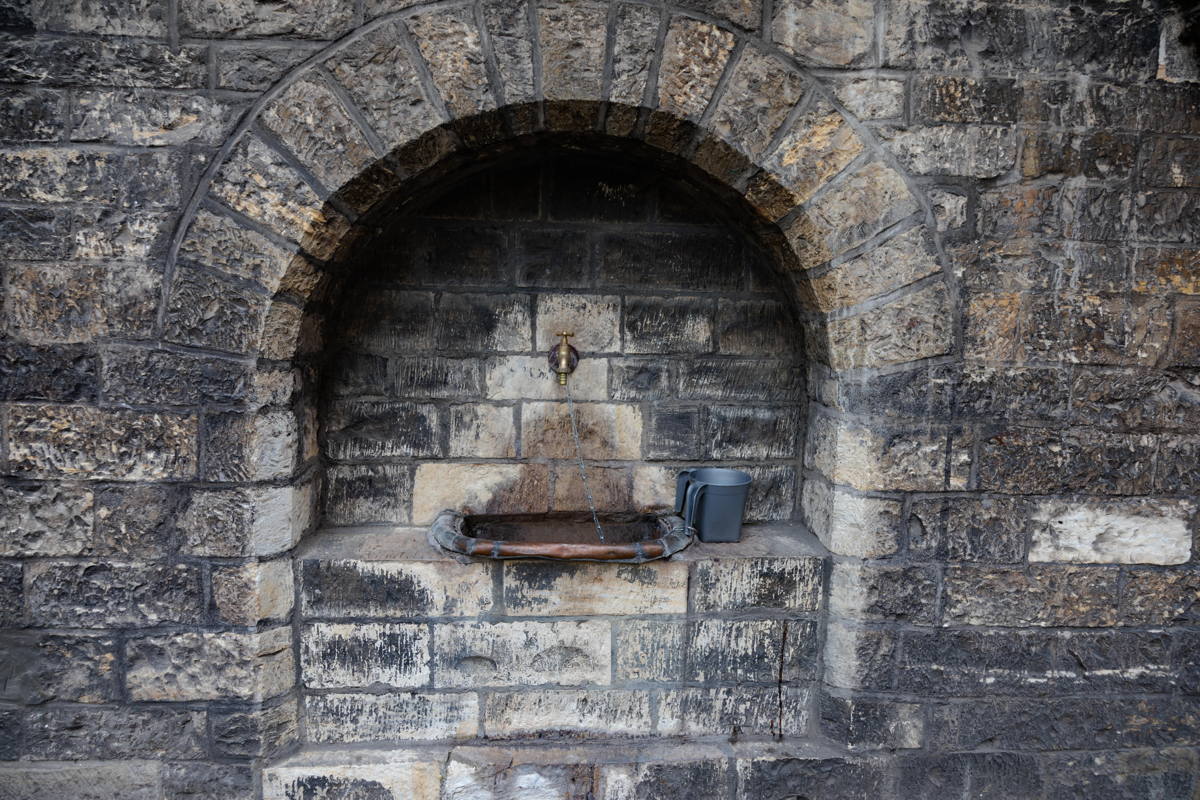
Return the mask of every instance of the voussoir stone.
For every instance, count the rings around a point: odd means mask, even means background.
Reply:
[[[409,18],[408,23],[420,51],[430,68],[431,75],[450,113],[456,117],[470,116],[495,107],[485,66],[479,30],[470,7],[440,9],[415,15]]]
[[[574,99],[597,100],[601,97],[605,50],[604,37],[598,34],[607,27],[607,11],[604,7],[578,3],[551,2],[538,5],[539,41],[542,59],[543,91],[547,100],[570,100]]]
[[[876,367],[919,360],[949,352],[953,346],[953,333],[948,294],[944,283],[936,282],[921,290],[859,315],[832,320],[826,325],[832,366],[835,370],[859,367]]]
[[[761,154],[792,108],[804,94],[807,85],[801,75],[781,60],[754,47],[747,47],[741,55],[710,120],[711,130],[752,158]]]
[[[659,108],[683,118],[694,119],[701,115],[709,103],[735,42],[735,35],[709,23],[678,17],[673,19],[666,38],[659,75]]]
[[[772,175],[789,188],[799,203],[807,202],[817,190],[851,163],[863,150],[865,145],[843,116],[826,101],[821,99],[816,101],[797,118],[783,135],[767,162]]]

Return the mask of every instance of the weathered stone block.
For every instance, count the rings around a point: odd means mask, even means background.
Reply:
[[[593,505],[599,510],[628,510],[631,500],[630,471],[626,466],[602,467],[592,466],[587,469],[587,483],[586,488],[577,465],[563,462],[555,467],[553,477],[555,483],[550,506],[557,511],[586,511]],[[588,500],[589,492],[592,500]]]
[[[436,624],[433,633],[433,662],[434,682],[440,688],[470,688],[481,686],[605,685],[611,682],[611,636],[609,623],[598,621],[574,621],[552,622],[523,621],[513,622]]]
[[[353,764],[333,766],[272,766],[264,771],[263,786],[264,800],[290,800],[303,797],[318,797],[322,793],[332,792],[334,797],[369,797],[375,800],[440,800],[441,765],[430,761],[414,760],[380,764]]]
[[[120,761],[23,762],[0,766],[0,790],[14,800],[34,800],[45,797],[71,797],[80,800],[104,800],[118,796],[127,800],[155,800],[162,796],[163,787],[160,777],[160,763],[141,759]]]
[[[1122,591],[1120,618],[1122,624],[1141,625],[1191,624],[1200,612],[1196,603],[1197,594],[1200,590],[1200,575],[1193,569],[1178,569],[1168,572],[1143,569],[1130,569]]]
[[[50,142],[62,140],[67,127],[66,95],[61,93],[43,90],[32,90],[6,89],[0,93],[0,129],[4,129],[3,140],[17,143]]]
[[[566,391],[557,383],[557,378],[545,356],[528,356],[510,355],[488,360],[484,372],[485,396],[490,400],[564,400]],[[570,377],[571,393],[574,400],[607,400],[607,389],[610,361],[606,359],[581,358]],[[616,399],[636,399],[628,397]]]
[[[687,18],[678,17],[673,19],[667,33],[659,72],[658,91],[658,108],[682,118],[694,119],[699,117],[709,103],[735,42],[734,35],[711,24]]]
[[[827,548],[835,554],[865,558],[877,558],[895,553],[899,547],[902,504],[898,501],[860,496],[829,485],[817,479],[811,478],[804,482],[801,506],[810,529]]]
[[[25,750],[28,756],[38,760],[57,759],[74,761],[86,759],[167,759],[172,758],[196,760],[204,757],[205,722],[203,711],[163,707],[149,709],[124,707],[106,708],[49,707],[32,713],[27,717]]]
[[[1021,108],[1022,88],[1014,79],[982,79],[967,77],[938,75],[918,78],[913,87],[914,114],[917,118],[929,122],[987,123],[1006,124],[1016,121]]]
[[[825,667],[824,680],[827,685],[856,689],[888,689],[892,688],[895,656],[900,636],[894,631],[875,627],[863,627],[835,618],[830,620],[826,633],[826,639],[822,654]]]
[[[436,405],[386,401],[342,401],[331,403],[324,416],[325,434],[324,451],[327,457],[340,461],[360,461],[406,457],[436,457],[442,455],[440,436],[439,410]]]
[[[13,302],[5,311],[6,328],[15,338],[32,343],[65,343],[90,342],[108,331],[108,311],[103,294],[103,271],[96,267],[29,264],[16,264],[6,271],[6,288]]]
[[[953,334],[948,292],[943,282],[935,282],[920,290],[873,310],[854,316],[832,320],[827,323],[827,331],[830,367],[838,370],[859,367],[876,367],[919,360],[949,352],[953,346]]]
[[[199,569],[191,565],[142,564],[117,562],[78,564],[41,562],[27,566],[27,598],[31,620],[37,625],[90,628],[119,627],[147,627],[165,623],[196,624],[203,616],[203,606]]]
[[[256,626],[260,621],[285,619],[290,613],[294,603],[294,579],[291,559],[284,558],[265,562],[253,562],[239,566],[215,567],[212,573],[213,601],[221,620],[233,625]]]
[[[417,525],[430,524],[440,511],[449,509],[470,513],[534,513],[547,509],[550,495],[548,468],[542,464],[500,464],[492,463],[470,464],[433,462],[418,465],[414,482],[412,520]]]
[[[687,566],[682,563],[666,562],[642,565],[551,564],[519,561],[505,564],[503,570],[505,608],[509,614],[548,616],[655,614],[681,614],[687,611]]]
[[[554,689],[535,692],[497,692],[486,695],[484,709],[484,726],[491,738],[542,737],[557,735],[644,736],[651,734],[650,698],[648,692],[620,690],[579,690]]]
[[[895,621],[921,625],[934,624],[937,620],[938,584],[938,570],[928,566],[880,566],[855,561],[834,563],[831,579],[829,600],[831,612],[853,619],[877,621]]]
[[[688,797],[697,800],[720,800],[727,795],[730,779],[730,767],[723,759],[710,758],[706,760],[668,761],[623,765],[605,765],[599,768],[599,779],[602,790],[598,796],[606,800],[634,800],[638,798],[657,800],[672,797]]]
[[[814,677],[817,652],[817,628],[815,622],[808,620],[738,620],[700,619],[691,622],[683,648],[684,658],[683,679],[700,683],[771,683],[809,679]]]
[[[943,561],[980,561],[1006,563],[1015,563],[1024,561],[1030,510],[1024,498],[985,496],[980,498],[951,498],[913,501],[908,521],[909,552],[916,558]]]
[[[805,93],[806,85],[801,75],[784,62],[752,46],[743,50],[710,119],[710,130],[749,156],[756,157],[762,153],[790,111]]]
[[[933,432],[874,431],[821,415],[814,415],[810,421],[808,440],[809,454],[807,462],[833,482],[866,491],[879,490],[938,491],[943,489],[946,477],[946,434]],[[964,488],[966,480],[966,456],[956,450],[950,454],[951,462],[948,488]]]
[[[630,404],[583,403],[575,405],[575,417],[583,458],[606,460],[636,459],[640,457],[642,433],[642,417],[640,407]],[[522,453],[524,457],[547,458],[574,458],[577,452],[566,403],[527,402],[522,405]]]
[[[549,100],[591,99],[600,98],[604,71],[605,50],[603,37],[596,35],[607,27],[606,9],[561,2],[551,2],[538,5],[537,13],[543,90],[545,98]]]
[[[301,567],[301,596],[304,617],[337,619],[359,617],[393,618],[462,617],[478,616],[492,607],[492,581],[490,565],[485,563],[460,564],[448,562],[377,562],[304,560]]]
[[[183,536],[180,546],[181,551],[190,555],[229,557],[270,555],[290,549],[307,529],[312,521],[314,494],[311,486],[298,487],[264,487],[234,490],[197,490],[192,492],[176,524]]]
[[[14,632],[0,635],[0,673],[6,676],[0,691],[0,699],[30,705],[36,705],[52,701],[87,703],[114,702],[120,697],[116,683],[117,643],[113,638],[100,638],[72,635],[44,635]]]
[[[886,748],[891,749],[909,749],[922,747],[924,729],[923,710],[920,704],[897,702],[893,700],[862,697],[845,698],[823,693],[820,699],[821,729],[825,735],[836,741],[845,743],[852,749]]]
[[[679,398],[689,400],[744,401],[765,402],[775,400],[799,401],[804,395],[804,370],[792,361],[757,359],[717,359],[699,358],[678,363]],[[769,382],[763,382],[764,373],[773,377]]]
[[[127,663],[125,678],[130,698],[135,701],[200,700],[237,698],[258,700],[276,696],[292,688],[294,672],[291,628],[275,628],[259,633],[184,633],[130,640],[126,645]]]
[[[511,104],[527,103],[534,100],[534,70],[532,54],[533,47],[527,5],[519,0],[485,0],[482,7],[506,101]]]
[[[137,87],[154,86],[168,88],[204,88],[207,82],[206,47],[194,44],[171,47],[164,41],[91,37],[17,37],[8,42],[5,53],[0,59],[0,76],[6,83],[90,86],[100,85]]]
[[[6,532],[0,543],[0,556],[10,557],[79,555],[91,551],[93,544],[92,528],[94,504],[93,492],[78,486],[41,483],[34,485],[0,484],[0,529]]]
[[[905,102],[905,87],[902,81],[884,78],[854,78],[834,82],[834,92],[839,101],[854,117],[864,120],[893,119],[902,115]]]
[[[428,66],[434,82],[452,116],[459,117],[469,116],[495,107],[495,101],[491,94],[478,30],[473,13],[467,9],[440,9],[408,17],[407,23]]]
[[[386,393],[395,397],[405,397],[424,400],[479,395],[482,376],[482,362],[478,359],[424,358],[389,359],[386,368]]]
[[[1192,753],[1182,748],[1161,748],[1156,746],[1122,752],[1054,754],[1044,760],[1046,792],[1068,797],[1106,796],[1118,800],[1134,800],[1160,793],[1165,796],[1180,795],[1195,791],[1197,767]]]
[[[514,410],[510,407],[478,404],[451,407],[449,425],[449,456],[473,458],[513,458],[516,454],[516,425],[514,419]]]
[[[700,409],[673,409],[660,407],[653,409],[646,431],[645,454],[648,459],[696,459],[700,457],[700,446],[698,437],[700,432]]]
[[[260,704],[244,704],[240,707],[231,708],[227,705],[208,712],[214,751],[217,755],[243,760],[248,758],[269,757],[293,745],[299,737],[299,709],[295,698],[287,698],[279,704],[265,707]]]
[[[754,356],[766,353],[783,353],[796,348],[800,338],[799,330],[786,305],[773,300],[761,301],[743,301],[719,299],[716,319],[717,351],[723,354]]]
[[[180,247],[180,257],[199,264],[210,266],[236,277],[257,281],[269,290],[275,291],[293,257],[293,251],[280,245],[257,232],[241,226],[229,217],[200,207]]]
[[[621,301],[619,296],[542,295],[537,298],[536,326],[537,334],[535,349],[540,352],[545,352],[561,341],[556,335],[558,331],[573,331],[577,334],[570,342],[583,354],[620,352],[620,329]]]
[[[691,291],[700,286],[710,291],[743,289],[747,270],[743,262],[743,251],[740,243],[730,236],[697,229],[686,233],[612,233],[604,236],[597,279],[604,285],[632,287],[650,287]],[[660,216],[666,200],[660,196]]]
[[[247,800],[254,795],[254,771],[251,767],[241,765],[177,762],[162,765],[162,783],[165,796],[201,800]]]
[[[611,101],[629,106],[642,106],[650,69],[657,48],[657,32],[660,18],[659,10],[632,4],[623,4],[618,7],[615,28],[612,62],[612,82],[609,96]]]
[[[478,732],[478,699],[476,693],[444,693],[410,692],[402,694],[326,694],[307,698],[305,710],[309,740],[318,743],[346,743],[372,741],[469,739]]]
[[[1096,493],[1137,494],[1150,491],[1149,467],[1155,444],[1152,436],[1114,433],[1078,428],[1051,430],[1015,428],[981,441],[978,476],[979,488],[1026,493],[1047,493],[1076,490]]]
[[[619,401],[655,400],[670,396],[672,392],[670,365],[663,363],[659,360],[613,359],[608,362],[610,366],[612,399]]]
[[[1192,546],[1191,523],[1196,507],[1187,501],[1155,500],[1122,500],[1076,503],[1066,501],[1046,500],[1041,503],[1031,517],[1033,524],[1029,561],[1068,561],[1072,562],[1178,564],[1188,561]]]
[[[884,759],[857,758],[783,757],[768,756],[756,758],[739,758],[736,763],[738,774],[738,795],[746,797],[768,796],[795,787],[802,787],[806,793],[824,800],[853,800],[857,794],[884,795],[890,790],[892,781],[888,761]]]
[[[303,628],[300,644],[301,666],[304,684],[310,688],[326,688],[339,689],[380,685],[401,688],[418,687],[428,684],[430,677],[430,635],[427,626],[417,624],[357,623],[311,623]]]
[[[21,627],[25,622],[23,578],[23,565],[19,562],[0,563],[0,624],[7,628]]]
[[[40,203],[62,203],[79,202],[126,207],[173,208],[180,200],[182,162],[179,153],[167,151],[101,151],[41,147],[28,149],[0,149],[0,199]]]
[[[913,175],[955,175],[982,178],[992,178],[1005,174],[1015,166],[1017,143],[1015,133],[1011,127],[1002,125],[931,125],[901,130],[886,130],[884,135],[888,148]]]
[[[185,144],[191,142],[207,145],[217,145],[228,134],[235,117],[235,109],[226,103],[199,95],[176,95],[136,89],[115,91],[84,91],[76,95],[70,122],[70,139],[74,141],[108,143],[143,147]]]
[[[235,0],[231,2],[212,0],[201,0],[180,10],[180,29],[186,35],[204,38],[254,38],[274,36],[287,36],[297,38],[334,39],[353,25],[353,4],[347,0],[290,0],[286,3],[264,7],[249,0]]]
[[[613,666],[613,680],[619,684],[627,681],[642,682],[664,682],[673,683],[682,679],[685,669],[685,645],[688,640],[688,623],[681,620],[622,620],[615,623],[613,628],[615,660]]]
[[[768,735],[787,736],[804,735],[808,726],[808,689],[782,688],[776,692],[764,692],[760,689],[736,687],[712,689],[695,688],[664,691],[660,698],[656,733],[667,736],[764,736]]]
[[[630,354],[661,353],[707,353],[713,351],[713,322],[714,310],[712,301],[698,297],[630,297],[626,299],[623,327],[624,352]]]
[[[804,424],[799,409],[790,408],[738,407],[717,407],[707,409],[701,434],[705,456],[709,458],[730,460],[745,459],[784,459],[796,456],[796,443]]]
[[[102,351],[101,377],[107,402],[141,405],[199,405],[203,403],[230,404],[245,400],[249,392],[250,375],[246,366],[238,362],[207,356],[197,356],[168,351],[137,348],[113,347]]]
[[[695,611],[725,611],[750,608],[771,608],[804,611],[815,611],[820,605],[822,571],[820,558],[777,558],[773,559],[725,559],[699,562],[694,577],[693,602]]]
[[[252,352],[260,342],[270,301],[269,297],[260,290],[244,286],[241,282],[185,267],[176,273],[167,302],[166,337],[171,342],[238,353]]]
[[[1032,566],[1025,570],[1014,568],[971,566],[951,566],[946,569],[943,588],[944,620],[947,624],[1018,626],[1068,626],[1091,627],[1113,625],[1117,620],[1118,571],[1114,568],[1085,567]]]
[[[866,0],[839,2],[835,0],[787,0],[776,7],[772,24],[773,39],[788,53],[802,60],[825,66],[846,66],[872,63],[871,57],[875,36],[875,6]]]
[[[880,162],[872,161],[860,167],[850,175],[811,202],[807,207],[809,227],[793,228],[787,232],[803,267],[815,266],[844,251],[860,244],[889,226],[916,212],[919,207],[900,174]]]

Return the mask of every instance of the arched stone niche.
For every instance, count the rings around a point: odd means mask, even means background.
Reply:
[[[332,300],[344,279],[339,270],[376,210],[489,151],[547,134],[602,135],[686,161],[752,208],[789,286],[804,332],[813,405],[808,423],[801,516],[836,557],[829,599],[831,641],[846,658],[826,658],[826,682],[837,689],[855,689],[856,620],[871,599],[859,591],[868,559],[896,551],[892,519],[906,491],[943,491],[964,485],[962,447],[939,413],[936,366],[957,357],[956,294],[936,241],[929,204],[872,136],[796,57],[724,21],[675,7],[575,3],[523,6],[421,4],[375,19],[306,61],[258,100],[207,169],[180,224],[170,253],[160,323],[161,337],[170,344],[238,355],[257,365],[255,406],[207,419],[202,437],[204,478],[246,492],[256,503],[245,555],[261,559],[287,553],[316,522],[314,503],[320,476],[317,441],[317,370]],[[268,592],[273,581],[260,578],[255,593]]]

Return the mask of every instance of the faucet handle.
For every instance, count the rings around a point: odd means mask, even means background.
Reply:
[[[568,344],[568,338],[576,335],[572,332],[560,331],[555,335],[562,337],[562,344]]]

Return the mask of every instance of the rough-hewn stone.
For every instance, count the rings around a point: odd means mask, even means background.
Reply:
[[[645,736],[651,732],[650,702],[648,692],[621,690],[580,690],[555,689],[536,692],[508,692],[487,694],[484,706],[484,723],[491,737],[505,738],[554,735]]]
[[[672,21],[666,37],[659,74],[658,99],[660,108],[684,118],[698,118],[711,99],[726,62],[734,46],[734,35],[709,23],[677,16]]]
[[[137,701],[196,700],[229,698],[262,699],[278,695],[290,688],[294,678],[291,629],[275,628],[259,633],[186,633],[131,640],[126,645],[127,663],[125,679],[130,698]]]
[[[804,611],[816,610],[820,603],[822,577],[816,559],[730,559],[704,562],[697,566],[694,582],[694,608],[699,611],[725,611],[749,608],[771,608]]]
[[[453,116],[469,116],[494,107],[495,102],[490,92],[480,40],[480,34],[473,15],[468,9],[441,9],[437,11],[413,15],[407,22],[421,53],[429,66],[432,77],[447,108]]]

